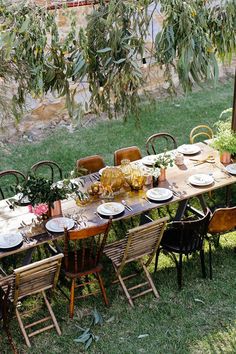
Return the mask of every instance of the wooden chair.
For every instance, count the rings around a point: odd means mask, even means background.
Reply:
[[[202,136],[206,139],[212,139],[213,137],[213,132],[211,128],[207,125],[198,125],[191,130],[190,135],[190,143],[193,144],[195,142],[196,138],[202,137]]]
[[[160,250],[162,250],[170,254],[176,265],[177,271],[177,277],[179,289],[181,289],[182,285],[182,261],[183,255],[187,256],[198,251],[200,252],[200,257],[202,270],[202,274],[205,279],[206,275],[204,255],[204,240],[206,236],[207,232],[207,228],[211,214],[210,210],[208,209],[206,214],[203,218],[196,220],[184,220],[172,222],[164,233],[161,243],[160,248],[157,252],[155,266],[155,271],[156,271],[158,262],[158,258]],[[175,253],[179,254],[179,260],[175,255]]]
[[[236,227],[236,207],[231,207],[233,208],[220,208],[214,211],[214,212],[210,220],[208,227],[208,232],[210,235],[209,239],[208,237],[209,243],[209,252],[210,274],[210,278],[212,278],[212,258],[211,247],[212,239],[211,235],[217,238],[217,244],[219,244],[219,239],[221,235],[227,232],[229,232],[235,229]]]
[[[154,134],[149,137],[146,142],[146,150],[148,154],[149,155],[154,154],[158,154],[166,150],[170,150],[178,148],[177,147],[177,143],[175,139],[171,134],[167,133],[156,133],[158,134]]]
[[[62,170],[60,167],[56,162],[48,160],[44,160],[38,162],[32,166],[31,166],[30,170],[36,174],[37,172],[38,174],[40,169],[43,176],[45,176],[45,173],[48,173],[48,169],[49,171],[50,180],[55,181],[64,179],[63,178]],[[56,172],[58,175],[59,176],[55,179]]]
[[[26,179],[26,176],[21,172],[17,170],[6,170],[0,172],[0,178],[2,179],[3,183],[6,187],[5,188],[0,186],[0,198],[3,199],[7,198],[6,192],[9,193],[8,190],[10,190],[10,186],[11,187],[18,185],[21,181]],[[5,179],[5,184],[4,182]],[[5,189],[5,193],[4,191]]]
[[[119,282],[131,306],[134,307],[134,299],[147,293],[152,292],[154,293],[155,297],[160,298],[157,290],[147,269],[153,258],[159,246],[164,230],[168,218],[166,217],[161,219],[147,223],[141,226],[136,227],[128,231],[126,237],[122,240],[109,244],[104,248],[104,252],[109,259],[111,260]],[[129,289],[125,284],[125,280],[132,278],[137,274],[130,275],[123,277],[120,275],[127,264],[134,261],[138,261],[141,266],[147,281],[131,287]],[[145,286],[149,288],[133,295],[129,294],[134,290],[146,287]],[[144,261],[143,259],[145,255],[150,256]]]
[[[97,172],[101,169],[105,167],[105,163],[102,157],[98,155],[93,155],[91,156],[85,157],[78,160],[77,161],[77,168],[78,170],[83,169],[87,170],[87,174]]]
[[[101,255],[107,239],[108,233],[112,222],[111,219],[107,223],[97,226],[90,227],[86,229],[76,230],[65,230],[64,253],[64,273],[66,277],[71,280],[70,299],[70,318],[73,318],[74,310],[75,288],[83,288],[87,286],[89,293],[78,297],[81,298],[96,293],[90,291],[89,285],[93,282],[98,281],[103,297],[105,304],[108,305],[108,301],[100,272],[102,271],[102,265],[100,262]],[[88,275],[91,275],[93,279],[89,280]],[[80,284],[76,284],[76,280],[80,280]]]
[[[28,347],[31,347],[30,338],[37,334],[41,333],[54,327],[59,335],[61,335],[61,331],[58,324],[50,304],[46,296],[45,291],[55,288],[59,275],[61,262],[63,254],[59,254],[54,256],[19,268],[14,270],[11,280],[12,294],[10,294],[10,298],[13,304],[18,322],[26,343]],[[45,303],[49,313],[49,316],[26,325],[23,324],[22,318],[24,314],[21,314],[17,307],[18,301],[27,296],[42,293]],[[27,334],[27,330],[35,326],[43,323],[50,320],[51,320],[52,324],[42,328],[38,329]],[[3,283],[4,278],[0,279],[0,288]]]
[[[136,146],[132,146],[130,147],[122,148],[114,152],[114,165],[116,166],[121,165],[121,161],[124,159],[129,159],[130,161],[134,161],[138,160],[142,158],[142,155],[140,149]]]

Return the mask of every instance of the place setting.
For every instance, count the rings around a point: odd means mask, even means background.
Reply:
[[[24,239],[22,234],[19,231],[18,233],[0,234],[0,251],[5,251],[5,252],[14,250],[21,247],[23,243]]]
[[[105,202],[107,203],[103,203],[98,206],[96,212],[93,213],[98,216],[100,219],[105,218],[109,218],[111,217],[116,218],[122,215],[124,212],[126,208],[126,207],[123,203],[115,202]],[[128,206],[130,208],[126,210],[132,210],[132,208]]]
[[[215,181],[215,180],[212,174],[193,174],[195,175],[191,175],[188,179],[188,184],[191,186],[201,187],[205,187],[210,185],[214,183]]]
[[[65,227],[68,230],[72,229],[75,225],[75,221],[73,219],[66,217],[56,217],[51,219],[45,224],[45,228],[50,232],[56,233],[60,233],[64,232]]]
[[[157,188],[152,188],[150,189],[146,192],[146,196],[148,200],[146,201],[157,202],[165,202],[173,198],[174,192],[171,190],[166,188],[162,188],[156,187]]]
[[[182,154],[185,155],[195,155],[199,153],[200,151],[201,153],[201,149],[198,145],[190,144],[184,144],[182,145],[177,148],[177,152]]]

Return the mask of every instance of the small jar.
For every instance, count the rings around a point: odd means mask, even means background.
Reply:
[[[184,155],[181,153],[177,153],[175,157],[175,164],[178,166],[180,166],[184,164]]]

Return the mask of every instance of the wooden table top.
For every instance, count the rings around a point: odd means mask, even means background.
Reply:
[[[114,196],[114,201],[120,202],[124,200],[132,207],[132,211],[125,210],[124,214],[117,219],[123,219],[138,215],[149,210],[191,198],[216,189],[227,186],[236,182],[236,176],[229,175],[224,171],[224,167],[219,160],[219,153],[211,147],[203,143],[196,143],[202,149],[198,154],[191,156],[184,156],[184,165],[180,166],[167,167],[167,177],[166,181],[159,183],[159,187],[167,188],[171,187],[174,191],[178,192],[179,196],[174,195],[172,199],[168,201],[160,203],[145,201],[146,191],[152,186],[145,186],[143,190],[137,191],[123,190],[118,194]],[[13,210],[10,209],[6,199],[0,202],[0,225],[1,233],[12,233],[22,231],[22,222],[30,224],[34,218],[34,215],[28,212],[28,207],[17,207]],[[97,208],[102,202],[100,198],[96,198],[84,206],[77,206],[75,200],[71,199],[62,201],[62,207],[63,215],[76,217],[81,216],[85,223],[82,222],[81,227],[87,227],[104,223],[95,213]],[[8,252],[0,252],[0,258],[31,248],[62,236],[61,234],[49,234],[43,226],[33,228],[30,235],[32,242],[28,243],[24,242],[21,248]],[[214,183],[208,186],[201,187],[193,186],[188,183],[188,178],[192,175],[198,173],[212,174],[214,179]],[[191,159],[196,159],[201,160],[210,155],[214,157],[216,163],[205,163],[195,166],[195,162]],[[91,178],[86,178],[85,189],[91,182]],[[135,165],[142,165],[142,161],[135,161]]]

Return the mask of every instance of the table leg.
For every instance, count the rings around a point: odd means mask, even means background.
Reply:
[[[179,203],[175,216],[173,220],[176,221],[181,220],[184,214],[188,204],[189,199],[185,199],[187,200],[181,200]]]
[[[35,252],[36,247],[35,247],[33,248],[32,248],[26,251],[26,254],[23,260],[22,264],[23,266],[26,265],[30,264],[32,260],[33,253]]]

